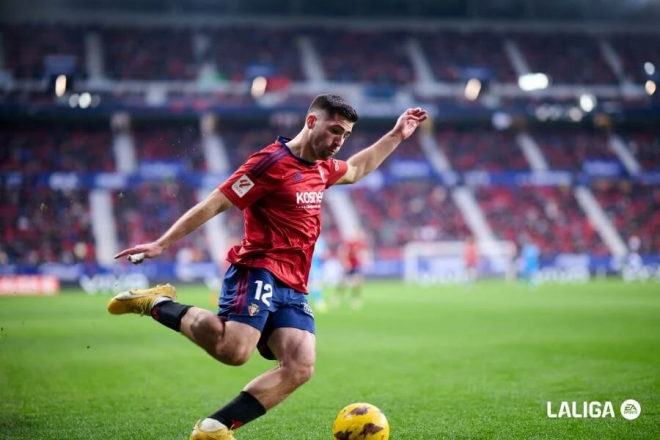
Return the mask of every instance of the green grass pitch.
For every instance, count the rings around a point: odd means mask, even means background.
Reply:
[[[395,282],[367,284],[364,309],[356,312],[345,307],[317,317],[318,358],[315,377],[280,406],[237,432],[237,439],[331,439],[331,425],[338,411],[349,403],[365,401],[380,407],[389,419],[394,440],[493,438],[509,439],[548,438],[660,438],[660,288],[657,283],[627,285],[610,279],[581,286],[546,285],[534,290],[521,285],[487,281],[472,287],[411,287]],[[112,316],[105,311],[108,295],[89,296],[79,291],[66,291],[53,298],[0,297],[0,439],[187,439],[194,422],[235,396],[250,379],[273,365],[256,354],[248,364],[239,368],[220,365],[182,336],[156,324],[150,317]],[[561,401],[613,401],[617,418],[597,419],[548,419],[545,402],[553,401],[556,409]],[[180,300],[214,310],[212,294],[202,287],[180,287]],[[620,416],[618,405],[630,397],[642,403],[642,416],[631,422]]]

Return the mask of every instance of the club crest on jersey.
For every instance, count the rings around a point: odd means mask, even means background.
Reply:
[[[258,304],[254,303],[251,303],[248,308],[248,312],[250,316],[254,316],[259,312],[259,308]]]
[[[252,188],[254,187],[254,183],[247,175],[243,175],[231,186],[232,190],[241,198]]]
[[[293,177],[294,182],[295,181],[299,181],[302,180],[302,176],[301,172],[296,172]]]

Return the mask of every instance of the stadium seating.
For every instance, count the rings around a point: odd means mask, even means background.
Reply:
[[[284,29],[269,30],[252,27],[233,27],[213,31],[211,40],[213,45],[212,58],[220,75],[224,78],[235,82],[249,79],[256,76],[277,77],[283,77],[293,81],[301,81],[305,80],[303,73],[296,40],[301,34]]]
[[[460,240],[467,238],[470,234],[462,216],[451,199],[448,189],[426,180],[404,182],[375,191],[362,187],[351,189],[351,195],[364,225],[368,225],[367,236],[372,245],[381,256],[400,256],[402,246],[409,241],[427,241]]]
[[[575,200],[570,187],[522,187],[516,188],[494,187],[480,187],[474,192],[488,222],[499,239],[520,243],[527,237],[536,243],[544,256],[550,257],[560,253],[593,253],[599,255],[607,255],[607,249]]]
[[[127,80],[196,80],[202,63],[211,61],[220,77],[231,81],[241,81],[259,75],[281,77],[294,81],[305,81],[298,43],[300,37],[311,37],[328,79],[332,81],[387,85],[402,85],[414,82],[415,76],[406,43],[411,38],[418,39],[436,80],[444,82],[462,82],[475,75],[488,82],[516,83],[517,76],[504,50],[504,39],[512,39],[517,43],[532,71],[547,73],[555,84],[617,84],[617,79],[602,55],[598,44],[600,39],[610,42],[624,65],[624,75],[639,83],[645,81],[644,63],[650,62],[660,69],[660,57],[650,49],[660,44],[658,37],[651,34],[609,34],[594,36],[584,33],[545,33],[529,32],[501,33],[488,30],[455,31],[447,30],[404,31],[400,30],[375,31],[326,28],[291,28],[269,29],[240,26],[203,29],[129,26],[104,26],[88,27],[56,24],[36,25],[5,25],[1,31],[5,48],[4,65],[15,78],[39,79],[44,77],[44,61],[47,55],[71,55],[75,57],[79,76],[87,77],[85,36],[92,32],[98,32],[102,38],[105,73],[109,78]],[[195,44],[196,34],[204,35],[210,43],[206,48]],[[369,54],[370,62],[365,66],[363,54]]]
[[[512,132],[503,132],[469,126],[471,127],[443,127],[438,131],[436,136],[438,144],[447,156],[453,168],[459,171],[481,170],[488,171],[529,171],[529,166],[520,148],[517,144]]]
[[[635,157],[644,171],[660,170],[660,134],[653,131],[634,131],[636,132],[625,133],[624,138],[630,151]]]
[[[111,78],[127,80],[188,80],[195,79],[197,75],[197,70],[194,60],[191,31],[185,30],[179,30],[160,28],[116,27],[103,28],[102,35],[104,46],[106,75]]]
[[[489,32],[472,32],[468,33],[445,31],[440,32],[420,32],[415,35],[419,41],[432,68],[436,80],[446,82],[462,82],[476,76],[485,81],[490,79],[502,83],[517,83],[517,78],[509,61],[504,51],[504,43],[501,35]]]
[[[606,63],[600,51],[596,39],[586,34],[568,33],[536,34],[532,33],[515,34],[515,40],[521,49],[532,71],[546,73],[554,84],[613,84],[617,82],[615,75]]]
[[[615,153],[610,149],[607,134],[583,130],[564,130],[556,129],[533,132],[533,137],[539,145],[551,169],[581,171],[585,160],[617,160]]]
[[[644,70],[644,65],[648,62],[652,63],[656,72],[660,69],[660,56],[656,49],[660,44],[660,36],[652,34],[615,34],[609,36],[608,39],[612,44],[621,60],[627,77],[637,83],[643,83],[651,76]]]
[[[321,58],[327,79],[332,81],[347,82],[360,82],[370,84],[393,86],[410,83],[415,80],[413,70],[405,48],[405,42],[410,34],[405,32],[391,31],[386,33],[376,32],[344,30],[340,32],[330,29],[312,31],[314,46]],[[369,63],[365,63],[365,54],[368,54]]]
[[[159,238],[182,215],[198,201],[195,192],[194,188],[181,181],[167,180],[155,180],[151,182],[144,182],[127,190],[115,191],[112,195],[119,248],[124,249],[135,244],[149,242]],[[193,255],[192,261],[209,261],[208,249],[203,232],[198,231],[173,244],[159,259],[163,261],[173,261],[184,258],[182,251]]]
[[[656,254],[660,253],[660,209],[660,186],[650,186],[632,185],[628,182],[601,181],[594,187],[593,191],[598,201],[605,211],[616,228],[626,240],[635,235],[641,239],[641,247],[639,251],[642,254]]]
[[[5,171],[20,171],[25,173],[66,172],[76,172],[80,173],[110,171],[115,170],[115,162],[112,151],[111,134],[109,128],[100,127],[96,128],[92,125],[82,123],[73,125],[66,124],[50,125],[24,124],[0,125],[0,170]]]
[[[25,176],[19,186],[2,185],[0,195],[0,264],[37,265],[48,263],[59,263],[70,264],[95,261],[95,246],[91,226],[88,191],[80,189],[62,190],[54,190],[35,179]]]
[[[68,27],[48,24],[19,25],[11,25],[3,26],[0,30],[4,43],[4,67],[8,69],[16,79],[41,79],[46,77],[44,65],[47,55],[63,55],[75,57],[75,63],[78,75],[82,77],[86,77],[85,64],[84,39],[85,28],[81,27]]]
[[[134,131],[134,137],[137,156],[141,162],[171,162],[180,164],[187,170],[205,170],[204,157],[196,124],[190,124],[183,126],[138,126]]]
[[[150,180],[162,162],[188,173],[207,171],[196,116],[177,116],[190,110],[200,114],[216,107],[240,106],[249,116],[235,113],[225,120],[220,116],[220,130],[232,171],[279,135],[293,136],[299,131],[299,112],[313,97],[304,84],[296,84],[297,94],[264,101],[252,96],[248,87],[193,88],[203,64],[212,64],[219,75],[204,80],[248,81],[258,75],[282,78],[285,83],[307,81],[300,49],[301,38],[309,38],[328,81],[365,85],[357,105],[372,109],[380,117],[363,119],[337,156],[345,160],[377,141],[392,125],[383,125],[379,98],[372,91],[402,92],[395,97],[397,107],[411,99],[437,109],[435,139],[456,172],[530,172],[530,167],[512,131],[497,131],[484,124],[484,113],[500,110],[531,117],[542,103],[566,109],[577,106],[579,94],[521,95],[509,92],[484,97],[500,86],[485,86],[481,100],[469,101],[444,93],[457,85],[440,84],[436,95],[416,87],[408,39],[417,40],[437,82],[461,83],[474,75],[492,83],[516,84],[516,74],[503,46],[508,38],[516,42],[532,72],[547,72],[554,84],[617,85],[618,80],[601,53],[600,40],[609,42],[621,60],[625,76],[640,84],[648,77],[643,63],[650,62],[660,70],[660,59],[651,49],[660,44],[656,36],[609,33],[552,32],[426,29],[422,30],[306,28],[202,27],[81,26],[45,25],[2,26],[3,68],[16,79],[43,79],[45,56],[73,54],[82,77],[87,66],[85,36],[92,32],[100,34],[106,76],[121,83],[92,93],[99,94],[104,105],[92,118],[58,119],[59,114],[84,110],[70,107],[66,95],[58,101],[50,88],[1,88],[0,105],[37,113],[54,107],[54,116],[40,113],[37,121],[4,121],[0,126],[0,181],[2,185],[3,257],[10,262],[86,261],[93,257],[94,241],[89,228],[88,190],[48,189],[36,182],[35,199],[24,203],[22,198],[33,176],[68,171],[85,177],[85,188],[116,184],[111,180],[98,184],[92,174],[117,171],[106,113],[124,110],[141,116],[131,121],[141,183],[137,187],[112,192],[121,246],[156,238],[196,201],[196,186],[179,180]],[[382,168],[386,177],[382,192],[360,187],[349,190],[378,255],[398,255],[407,241],[461,240],[471,234],[447,189],[430,178],[393,183],[387,180],[398,161],[428,162],[416,135],[394,152]],[[588,221],[569,187],[489,187],[475,188],[478,201],[497,237],[518,242],[525,233],[538,243],[545,257],[565,253],[609,254],[605,246]],[[633,177],[625,182],[588,183],[623,239],[640,235],[646,253],[659,253],[658,188],[633,185]],[[529,124],[528,129],[552,171],[567,170],[579,181],[588,161],[619,161],[609,144],[609,134],[576,124],[549,124]],[[646,172],[660,171],[660,135],[651,127],[629,128],[614,119],[613,128]],[[177,115],[172,120],[150,121],[151,88],[122,87],[131,80],[189,81],[166,90],[166,106],[157,110]],[[200,232],[170,250],[164,260],[173,262],[184,249],[196,262],[210,259]],[[234,208],[225,216],[229,242],[239,241],[244,227],[240,212]],[[324,232],[332,249],[341,241],[336,218],[324,207]],[[651,97],[611,97],[617,110],[650,104]],[[449,108],[481,120],[480,124],[442,121]],[[72,224],[72,231],[56,232],[48,225],[48,215],[57,215],[56,222]],[[3,175],[21,172],[24,186],[9,187]],[[265,123],[262,114],[281,102],[287,107]],[[611,100],[599,97],[599,110]],[[208,47],[200,47],[200,38],[209,42]]]

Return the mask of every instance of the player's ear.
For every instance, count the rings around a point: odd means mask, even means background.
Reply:
[[[312,114],[308,114],[306,118],[306,127],[309,129],[313,129],[316,124],[318,120],[318,118],[316,115]]]

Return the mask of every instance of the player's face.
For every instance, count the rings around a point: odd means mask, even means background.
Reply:
[[[310,140],[316,156],[320,160],[325,160],[333,156],[339,151],[345,141],[350,135],[354,124],[341,117],[340,115],[332,115],[318,114],[313,122],[310,132]]]

